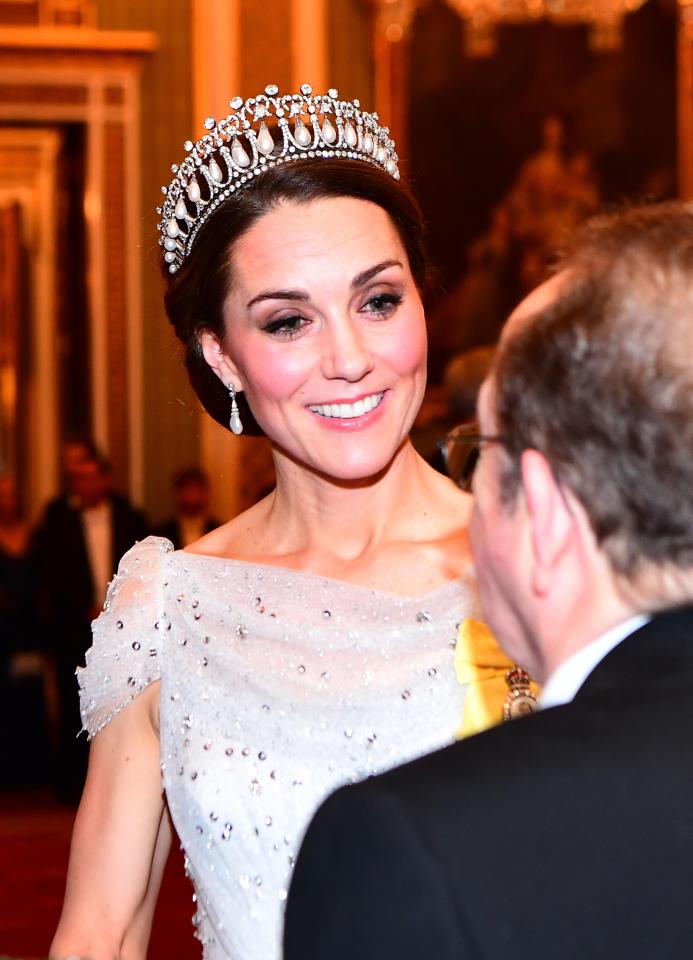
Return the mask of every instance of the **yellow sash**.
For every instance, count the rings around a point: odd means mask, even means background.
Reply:
[[[490,629],[483,623],[467,617],[461,624],[455,651],[455,669],[459,683],[467,685],[461,726],[456,735],[460,739],[482,731],[501,722],[503,718],[503,706],[509,693],[505,674],[516,665],[502,651]],[[536,697],[539,688],[533,683],[530,688]]]

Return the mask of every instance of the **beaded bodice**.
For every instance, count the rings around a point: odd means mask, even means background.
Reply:
[[[456,580],[419,599],[407,599],[307,573],[175,551],[167,540],[148,538],[126,554],[109,592],[80,681],[84,727],[92,736],[151,682],[160,680],[161,766],[166,797],[196,891],[197,908],[194,920],[206,960],[271,960],[280,956],[281,923],[292,867],[305,828],[322,799],[337,786],[375,773],[451,742],[461,720],[464,695],[453,670],[453,651],[460,619],[477,614],[473,584]]]

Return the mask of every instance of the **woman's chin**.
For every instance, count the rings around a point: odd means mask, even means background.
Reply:
[[[390,467],[408,443],[408,434],[403,424],[396,437],[379,430],[379,436],[361,433],[357,436],[344,434],[342,436],[331,434],[328,439],[317,444],[312,436],[297,445],[295,436],[292,443],[284,445],[274,440],[273,447],[276,455],[291,461],[300,469],[339,484],[365,485],[381,477]]]
[[[344,484],[365,485],[378,479],[388,470],[401,448],[401,444],[387,452],[382,450],[374,451],[371,456],[365,455],[365,451],[354,451],[352,456],[346,455],[334,461],[325,461],[316,466],[319,473],[337,483]]]

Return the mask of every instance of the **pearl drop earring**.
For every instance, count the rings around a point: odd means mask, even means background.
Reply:
[[[240,435],[243,431],[243,427],[236,398],[236,392],[232,383],[228,383],[228,390],[231,403],[231,407],[229,423],[230,430],[236,435]]]

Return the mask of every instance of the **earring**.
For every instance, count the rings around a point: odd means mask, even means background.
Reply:
[[[232,383],[228,383],[228,390],[231,403],[231,407],[229,423],[230,430],[236,435],[240,435],[243,431],[243,427],[236,398],[236,392]]]

